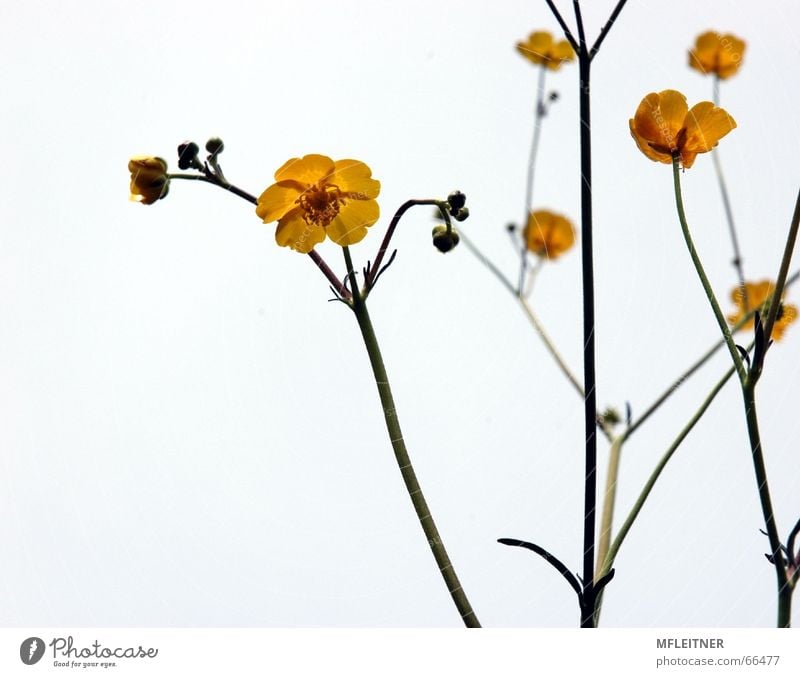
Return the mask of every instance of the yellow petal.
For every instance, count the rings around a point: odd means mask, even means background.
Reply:
[[[564,40],[555,44],[552,49],[552,54],[553,58],[563,61],[572,61],[575,57],[575,53],[572,47],[568,41]]]
[[[276,171],[275,176],[276,181],[280,181],[293,180],[308,185],[315,185],[322,179],[333,171],[334,165],[333,161],[327,156],[315,154],[311,154],[300,158],[293,158],[289,160],[280,168]]]
[[[696,40],[695,46],[689,51],[689,65],[693,68],[704,74],[715,72],[719,47],[719,35],[713,31],[709,31],[700,35]]]
[[[302,192],[301,184],[290,181],[284,181],[269,186],[261,195],[258,199],[256,213],[265,224],[282,218],[287,212],[295,207],[296,203]]]
[[[333,219],[326,229],[328,237],[338,245],[347,246],[357,243],[365,237],[368,227],[372,225],[378,220],[380,213],[378,203],[374,200],[347,200],[340,210],[338,215]]]
[[[301,253],[307,254],[318,244],[325,239],[325,231],[321,226],[308,224],[302,217],[302,211],[298,208],[287,213],[278,223],[275,236],[276,242],[281,246],[289,247]]]
[[[167,170],[167,163],[162,158],[150,156],[135,156],[129,162],[128,169],[131,174],[135,174],[147,172],[158,174],[165,174]]]
[[[371,178],[371,170],[365,163],[355,160],[346,159],[334,162],[334,171],[326,182],[337,186],[342,192],[358,199],[373,199],[377,197],[380,191],[380,182]]]
[[[659,93],[650,93],[641,102],[634,116],[632,129],[652,146],[654,150],[663,153],[669,153],[678,148],[678,136],[683,126],[688,108],[684,95],[674,90],[665,90]]]
[[[681,153],[698,153],[710,151],[719,141],[723,137],[736,127],[735,121],[730,117],[726,111],[709,102],[701,102],[692,107],[686,117],[685,133],[681,145]]]
[[[649,159],[664,163],[672,163],[672,156],[668,153],[655,151],[645,139],[636,132],[633,118],[629,122],[631,134],[641,152],[643,152]]]
[[[575,233],[572,224],[564,217],[544,210],[540,210],[530,214],[524,233],[528,249],[538,255],[553,260],[571,248],[575,240]]]
[[[517,48],[520,53],[531,61],[536,64],[543,64],[549,62],[550,51],[553,41],[553,37],[549,32],[543,31],[538,31],[530,34],[527,41],[518,43]]]
[[[798,315],[798,310],[796,306],[788,304],[783,304],[780,318],[774,323],[771,337],[778,341],[782,339],[784,333],[787,327],[797,319]]]
[[[730,34],[727,34],[720,37],[720,46],[717,61],[717,74],[722,79],[726,79],[733,75],[737,72],[741,65],[744,52],[746,46],[744,41]]]

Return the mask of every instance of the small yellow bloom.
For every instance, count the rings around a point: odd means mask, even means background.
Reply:
[[[538,210],[530,214],[523,233],[528,250],[541,257],[554,260],[573,246],[575,239],[575,231],[570,221],[564,217],[545,210]]]
[[[275,174],[276,183],[267,188],[258,199],[256,214],[266,223],[278,220],[275,238],[278,244],[302,253],[308,253],[327,236],[340,246],[349,246],[363,239],[368,230],[379,218],[379,207],[375,199],[380,191],[380,183],[371,177],[371,169],[362,162],[350,159],[334,161],[327,156],[313,154],[288,160]]]
[[[162,158],[146,156],[138,156],[130,159],[128,167],[131,174],[130,193],[130,200],[139,202],[146,205],[152,204],[167,195],[169,187],[169,179],[167,175],[167,164]]]
[[[530,34],[526,42],[519,42],[516,46],[517,50],[525,57],[535,64],[544,66],[554,71],[559,70],[562,64],[575,58],[574,50],[568,41],[564,40],[556,42],[551,34],[545,31],[537,31]]]
[[[741,65],[746,43],[732,34],[722,34],[712,31],[708,31],[698,36],[694,47],[688,51],[688,62],[690,67],[704,74],[714,74],[721,79],[727,79],[736,73]]]
[[[708,152],[716,146],[719,140],[737,126],[732,117],[724,110],[707,101],[699,103],[689,109],[684,95],[674,90],[667,90],[648,94],[639,105],[633,119],[629,120],[630,131],[640,150],[651,160],[670,164],[674,153],[679,153],[682,166],[687,169],[692,166],[698,153]]]
[[[756,283],[746,282],[744,292],[741,287],[736,287],[731,293],[731,299],[737,307],[736,312],[728,316],[728,320],[731,325],[735,325],[746,315],[747,311],[757,309],[770,299],[775,289],[775,284],[767,279]],[[798,316],[798,308],[793,305],[781,303],[771,335],[776,340],[780,340],[789,324],[795,321]],[[752,318],[741,328],[753,330],[754,325],[754,318]],[[761,316],[765,319],[769,308],[765,308]]]

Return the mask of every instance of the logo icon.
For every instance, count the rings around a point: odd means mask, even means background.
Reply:
[[[20,646],[20,658],[24,664],[29,665],[35,664],[43,657],[45,650],[45,645],[42,639],[35,637],[30,637],[22,642]]]

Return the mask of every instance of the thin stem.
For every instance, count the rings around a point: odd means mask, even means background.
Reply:
[[[430,199],[410,199],[401,205],[394,215],[391,221],[369,273],[366,278],[365,283],[365,290],[368,293],[380,272],[381,265],[392,238],[395,230],[400,220],[406,211],[414,206],[423,205],[432,205],[441,206],[441,201]]]
[[[467,248],[480,262],[484,264],[487,268],[501,283],[511,294],[516,296],[516,291],[513,285],[497,266],[467,237],[463,230],[459,230],[461,241]]]
[[[528,259],[527,242],[524,234],[526,226],[529,220],[533,204],[533,193],[536,159],[541,135],[542,121],[545,113],[544,96],[546,67],[540,64],[538,78],[536,103],[534,119],[534,129],[527,168],[524,218],[522,222],[522,235],[520,245],[520,265],[517,292],[520,297],[524,292],[524,284]]]
[[[565,21],[552,0],[545,0],[547,4],[563,31],[566,38],[577,54],[579,50],[579,46]]]
[[[559,368],[581,398],[585,397],[584,391],[576,376],[572,372],[566,364],[563,358],[544,329],[527,300],[523,298],[518,299],[520,306],[533,327],[540,337],[551,356]]]
[[[731,367],[712,389],[700,407],[680,432],[661,458],[648,479],[629,513],[612,542],[606,555],[600,567],[600,572],[598,576],[610,571],[620,548],[649,495],[667,464],[677,449],[706,411],[716,396],[734,373],[736,368]]]
[[[595,43],[590,52],[590,58],[593,59],[596,55],[602,43],[618,17],[624,6],[627,0],[619,0],[607,22],[603,27]]]
[[[699,358],[654,401],[632,424],[626,431],[626,440],[630,439],[631,435],[672,395],[720,349],[726,345],[726,340],[721,338]],[[757,310],[763,310],[767,302],[758,309],[750,309],[737,324],[731,327],[731,333],[735,334],[740,328],[749,322]],[[799,270],[787,278],[785,289],[795,283],[800,276]]]
[[[352,261],[348,247],[343,247],[344,255],[353,296],[352,305],[370,361],[383,410],[385,422],[391,443],[403,480],[428,543],[449,592],[465,626],[471,628],[481,627],[453,567],[421,489],[404,442],[389,381],[376,335],[373,328],[365,300],[357,287]]]
[[[680,178],[679,157],[676,153],[673,157],[673,179],[677,210],[684,238],[692,260],[716,319],[720,329],[724,337],[740,380],[742,382],[747,374],[740,354],[733,340],[732,335],[703,267],[692,240],[685,214],[681,191]]]
[[[602,576],[601,567],[609,550],[613,523],[620,458],[623,445],[626,439],[625,433],[614,439],[610,448],[605,492],[603,502],[603,509],[600,527],[600,533],[597,552],[597,570],[594,578],[598,579]]]
[[[536,315],[527,299],[518,296],[512,284],[499,269],[461,230],[461,241],[474,256],[486,266],[489,270],[516,299],[531,324],[542,340],[547,350],[559,368],[581,398],[585,397],[583,387],[568,366]],[[612,434],[605,424],[602,418],[598,413],[597,423],[606,438],[612,440]]]
[[[212,174],[205,175],[201,174],[169,174],[169,179],[179,179],[203,181],[219,187],[240,197],[253,204],[259,203],[256,197],[232,184],[220,180]]]
[[[788,283],[787,278],[788,270],[796,243],[798,232],[800,225],[800,190],[797,197],[793,215],[787,240],[782,258],[778,276],[772,298],[773,302],[770,304],[769,313],[764,324],[764,330],[765,340],[768,345],[777,315],[779,310],[780,302],[784,290]]]
[[[205,174],[169,174],[169,179],[176,179],[200,181],[206,182],[221,188],[253,204],[258,204],[258,199],[253,195],[226,181],[223,181],[214,174],[209,172]],[[350,293],[339,279],[322,258],[316,251],[312,250],[307,254],[326,277],[337,292],[345,299],[349,297]]]
[[[333,272],[327,264],[315,250],[311,250],[308,255],[330,282],[333,287],[343,300],[351,297],[351,293],[339,278]]]
[[[743,263],[729,195],[723,172],[718,148],[714,148],[711,152],[713,162],[722,199],[734,255],[732,263],[736,270],[738,281],[744,297],[744,307],[745,311],[749,310],[743,267]],[[715,75],[713,79],[713,96],[715,105],[719,106],[719,78]]]
[[[755,382],[748,380],[742,387],[746,416],[747,426],[759,496],[770,546],[771,560],[775,568],[778,590],[778,606],[777,627],[782,628],[791,627],[791,590],[787,577],[786,567],[771,499],[760,437],[754,392]]]

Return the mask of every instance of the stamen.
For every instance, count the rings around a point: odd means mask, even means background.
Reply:
[[[338,187],[334,185],[325,185],[321,186],[314,186],[302,194],[296,201],[303,211],[303,218],[310,225],[326,227],[337,216],[344,201]]]

